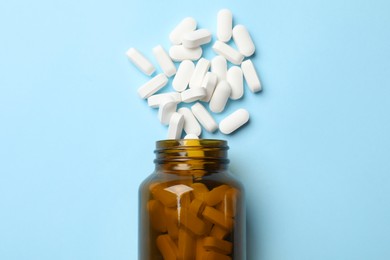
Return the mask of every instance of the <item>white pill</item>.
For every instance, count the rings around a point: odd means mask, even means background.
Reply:
[[[207,43],[209,43],[211,41],[212,35],[210,31],[206,29],[200,29],[190,32],[184,34],[182,38],[182,43],[184,47],[189,48],[195,48]]]
[[[185,61],[181,62],[179,66],[176,74],[172,82],[172,85],[175,90],[180,92],[184,91],[187,87],[194,71],[195,66],[193,62],[189,60],[183,60]]]
[[[244,56],[239,52],[230,46],[225,43],[220,41],[216,41],[212,47],[215,52],[220,55],[224,56],[227,60],[236,65],[240,65],[242,62],[244,58]]]
[[[236,25],[233,29],[233,38],[234,42],[238,49],[240,53],[247,57],[248,57],[254,54],[255,50],[255,46],[249,33],[245,26],[241,25]]]
[[[195,69],[193,73],[189,84],[190,88],[199,87],[201,87],[203,79],[207,71],[209,70],[210,66],[210,61],[206,59],[202,58],[196,63]]]
[[[138,91],[139,96],[144,99],[149,97],[155,93],[167,84],[168,80],[168,78],[162,73],[157,75],[151,79],[139,88]]]
[[[192,49],[186,48],[182,45],[175,45],[170,48],[169,53],[170,57],[175,61],[192,60],[197,60],[201,57],[202,53],[202,48],[200,47],[194,48]]]
[[[184,124],[183,128],[187,135],[192,134],[197,135],[195,136],[200,136],[201,132],[201,127],[198,122],[197,120],[189,108],[185,107],[179,108],[177,112],[183,115],[184,119]]]
[[[183,34],[190,32],[195,30],[197,26],[197,23],[195,19],[191,17],[186,17],[188,18],[184,18],[173,30],[170,34],[169,37],[171,43],[177,45],[182,43],[182,38]]]
[[[179,139],[181,138],[182,130],[183,132],[184,119],[183,115],[176,112],[172,114],[172,115],[169,122],[168,133],[167,139]]]
[[[243,84],[243,74],[241,68],[237,66],[233,66],[228,70],[227,75],[227,80],[231,88],[231,93],[230,97],[233,101],[234,100],[240,99],[243,95],[244,91]]]
[[[201,88],[191,88],[181,92],[181,98],[182,102],[189,103],[202,99],[206,95],[206,91],[205,89],[200,87]]]
[[[218,83],[212,96],[209,105],[210,110],[215,113],[219,113],[223,111],[226,105],[231,93],[231,88],[228,82],[224,80],[223,80],[219,82]]]
[[[192,112],[201,125],[209,132],[213,133],[216,129],[217,131],[218,126],[215,120],[214,119],[206,109],[203,105],[198,102],[191,107]]]
[[[227,63],[226,59],[222,56],[215,56],[211,61],[211,72],[215,73],[217,76],[218,80],[225,80],[227,76]]]
[[[232,33],[232,14],[230,10],[226,9],[223,9],[218,12],[217,19],[217,36],[218,40],[223,42],[227,42],[231,39]]]
[[[229,115],[220,122],[219,127],[220,131],[224,134],[229,134],[233,132],[239,128],[247,122],[248,122],[249,118],[249,114],[247,110],[243,109],[239,109]]]
[[[155,68],[149,60],[142,55],[139,51],[134,48],[130,48],[126,53],[126,54],[132,63],[140,70],[144,73],[149,76],[155,71]]]
[[[169,93],[165,93],[157,94],[153,95],[148,98],[148,106],[155,108],[159,107],[162,103],[163,101],[168,100],[172,100],[176,102],[176,103],[180,103],[181,101],[181,97],[180,93],[174,92],[167,92]]]
[[[197,135],[193,134],[188,134],[183,138],[186,139],[199,139],[199,137]]]
[[[160,122],[165,125],[168,125],[170,120],[171,116],[176,112],[177,104],[175,101],[171,100],[164,100],[159,107],[158,116]]]
[[[245,60],[241,65],[241,67],[243,74],[248,86],[253,93],[260,91],[262,89],[260,80],[253,64],[251,60]]]
[[[155,57],[164,73],[167,77],[173,76],[176,72],[176,68],[174,64],[169,56],[166,52],[161,45],[154,47],[153,50],[152,50]]]
[[[202,87],[206,89],[206,93],[205,97],[201,99],[201,101],[208,102],[209,102],[213,94],[218,81],[217,76],[217,75],[211,72],[207,72],[202,83]]]

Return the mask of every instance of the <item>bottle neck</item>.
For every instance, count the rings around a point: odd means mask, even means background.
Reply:
[[[199,139],[183,139],[181,140],[165,140],[156,142],[156,149],[155,151],[156,157],[154,161],[156,166],[156,171],[159,172],[186,175],[201,175],[210,174],[227,170],[229,161],[227,157],[227,151],[228,149],[227,142],[222,140]]]

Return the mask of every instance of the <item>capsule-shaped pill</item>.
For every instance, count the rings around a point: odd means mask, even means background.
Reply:
[[[230,232],[227,230],[217,225],[214,225],[211,230],[209,235],[217,238],[222,240],[225,239]],[[169,231],[169,228],[168,229]]]
[[[233,38],[234,42],[238,49],[240,53],[247,57],[248,57],[254,54],[255,50],[255,46],[249,33],[245,26],[241,25],[236,25],[233,29]]]
[[[237,205],[238,193],[237,189],[231,188],[226,191],[225,196],[221,203],[219,205],[218,203],[217,209],[224,213],[226,215],[230,217],[235,217],[237,212]]]
[[[151,62],[145,57],[136,49],[134,48],[130,48],[126,53],[127,56],[130,60],[138,69],[144,73],[149,76],[152,75],[155,70],[155,68]]]
[[[203,220],[202,220],[194,214],[187,209],[183,207],[180,211],[180,224],[184,226],[193,233],[198,236],[203,235],[206,233],[207,229],[206,225]]]
[[[163,101],[159,107],[158,116],[160,122],[164,125],[168,125],[172,115],[176,112],[177,104],[177,102],[176,102],[171,99],[172,100],[167,100]]]
[[[177,240],[178,236],[179,229],[178,220],[178,212],[176,208],[171,208],[165,207],[164,210],[165,210],[165,214],[167,230],[168,234],[173,240]],[[158,217],[162,218],[161,215]],[[216,235],[213,236],[217,237]],[[215,230],[214,233],[216,233]]]
[[[188,134],[186,135],[193,134],[197,136],[200,136],[201,132],[201,128],[198,122],[193,114],[189,108],[183,107],[179,109],[178,108],[178,113],[182,114],[184,118],[184,127],[183,125],[184,131]]]
[[[155,189],[152,192],[154,198],[161,202],[164,206],[169,207],[173,207],[177,206],[177,196],[176,194],[165,189],[160,187]]]
[[[198,217],[200,217],[206,205],[205,205],[204,201],[196,199],[193,199],[189,207],[190,212]]]
[[[172,114],[172,115],[169,122],[168,133],[167,139],[180,139],[182,133],[184,122],[184,116],[176,112]]]
[[[205,201],[208,206],[214,206],[221,202],[225,196],[225,192],[231,188],[227,185],[221,185],[217,187],[208,192],[205,198]]]
[[[184,91],[187,87],[189,83],[195,68],[195,67],[194,63],[190,60],[185,60],[180,63],[177,72],[172,82],[173,87],[176,91],[180,92]]]
[[[195,199],[202,201],[204,201],[205,198],[207,193],[209,192],[209,190],[206,185],[205,185],[202,183],[193,183],[191,186],[191,188],[193,188],[192,192],[194,196]]]
[[[181,260],[187,260],[194,259],[196,246],[196,239],[190,233],[190,232],[183,228],[179,228],[178,245],[178,259]]]
[[[217,36],[218,40],[224,42],[228,42],[231,38],[232,34],[232,30],[233,18],[231,11],[227,9],[223,9],[218,12],[217,19]]]
[[[155,47],[152,50],[155,57],[161,68],[166,76],[169,77],[173,76],[176,72],[176,68],[174,64],[169,56],[166,52],[161,45],[159,45]]]
[[[153,108],[156,108],[160,106],[163,102],[163,101],[170,100],[175,101],[173,102],[180,103],[181,101],[181,97],[180,93],[174,92],[170,92],[166,93],[156,94],[151,96],[147,99],[148,105],[149,106]]]
[[[215,113],[219,113],[223,111],[231,94],[231,88],[229,84],[226,80],[223,80],[218,83],[212,96],[209,105],[210,110]]]
[[[219,127],[220,131],[224,134],[230,134],[235,131],[249,121],[249,112],[246,110],[241,108],[229,115],[220,122]]]
[[[204,238],[203,243],[203,247],[207,250],[218,252],[222,254],[228,255],[229,254],[232,252],[232,248],[233,246],[231,242],[224,240],[219,239],[211,236]]]
[[[188,18],[185,18],[175,27],[171,33],[170,32],[169,38],[172,44],[177,45],[182,43],[182,38],[184,34],[195,30],[197,26],[197,23],[195,19],[191,17],[186,17]]]
[[[138,91],[139,96],[144,99],[149,97],[155,93],[163,87],[168,83],[168,78],[162,73],[157,75],[151,79],[139,88]]]
[[[202,236],[203,237],[198,237],[196,240],[196,256],[195,260],[203,260],[207,258],[204,258],[204,254],[207,252],[205,248],[204,250],[203,243],[203,241],[204,237]]]
[[[219,82],[221,80],[226,80],[227,76],[227,63],[226,59],[222,56],[219,55],[219,56],[214,57],[211,61],[211,72],[216,74]]]
[[[217,75],[216,74],[211,72],[207,72],[204,78],[201,86],[206,89],[206,93],[205,97],[202,98],[201,101],[208,102],[209,102],[213,94],[218,81]]]
[[[212,133],[213,132],[217,130],[218,126],[215,120],[214,119],[206,109],[203,105],[198,102],[191,107],[191,109],[194,115],[198,121],[207,131]]]
[[[243,95],[244,91],[243,84],[243,74],[241,68],[237,66],[233,66],[228,70],[227,75],[227,80],[231,88],[231,93],[230,97],[233,101],[234,100],[240,99]]]
[[[254,65],[251,60],[248,59],[241,64],[241,67],[243,74],[248,86],[253,93],[260,91],[262,89],[260,80],[256,71]]]
[[[194,48],[192,49],[186,48],[182,45],[174,45],[176,46],[172,46],[169,51],[169,54],[173,61],[193,60],[193,61],[197,60],[201,57],[202,53],[202,48],[200,47]]]
[[[223,213],[212,207],[208,206],[207,205],[202,213],[202,214],[205,220],[206,220],[216,225],[218,225],[225,229],[229,231],[232,230],[233,224],[233,219],[229,217],[224,215]]]
[[[193,48],[199,47],[199,46],[210,42],[212,36],[210,31],[206,29],[201,29],[193,31],[184,34],[182,38],[182,43],[184,47],[192,49]]]
[[[181,98],[182,102],[189,103],[202,99],[206,94],[206,90],[203,88],[191,88],[181,92]]]
[[[157,237],[156,243],[158,248],[162,255],[164,260],[176,260],[179,254],[179,251],[176,245],[169,235],[161,235]]]
[[[244,58],[244,56],[239,52],[232,47],[223,42],[219,41],[216,41],[212,47],[214,51],[215,52],[220,55],[221,55],[227,59],[227,60],[236,65],[240,65],[242,62]]]
[[[153,228],[157,231],[162,233],[167,231],[167,224],[166,219],[161,217],[164,213],[164,206],[159,201],[155,200],[151,200],[147,202],[147,207],[149,214],[150,222]]]
[[[206,59],[202,58],[197,62],[189,84],[190,88],[194,88],[201,87],[202,85],[203,78],[204,78],[207,71],[209,70],[210,66],[210,61]]]

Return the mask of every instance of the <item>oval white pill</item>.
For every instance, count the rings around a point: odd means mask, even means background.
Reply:
[[[231,87],[231,93],[230,97],[233,101],[234,100],[240,99],[243,95],[244,91],[243,84],[243,74],[241,68],[237,66],[233,66],[228,70],[227,75],[227,80],[229,84]]]
[[[199,139],[199,137],[197,135],[193,134],[188,134],[183,138],[186,139]]]
[[[187,87],[194,71],[195,66],[193,62],[189,60],[184,60],[184,61],[180,63],[179,67],[175,76],[172,82],[173,87],[176,91],[180,92],[184,91]]]
[[[239,128],[243,125],[248,122],[249,118],[249,114],[247,110],[243,109],[239,109],[229,115],[220,122],[219,127],[220,131],[224,134],[229,134],[233,132]]]
[[[236,65],[240,65],[242,62],[244,58],[244,56],[239,52],[232,47],[223,42],[220,41],[216,41],[212,47],[215,52],[220,55],[224,56],[227,60]]]
[[[218,12],[217,19],[217,36],[218,40],[223,42],[227,42],[231,39],[232,33],[232,21],[233,19],[231,11],[227,9],[223,9]]]
[[[219,56],[214,57],[211,61],[211,72],[215,73],[217,76],[218,80],[225,80],[227,76],[227,63],[226,59],[222,56],[219,55]]]
[[[148,98],[148,106],[155,108],[159,107],[162,103],[163,101],[170,100],[177,102],[175,103],[180,103],[181,101],[181,97],[180,93],[174,92],[167,92],[169,93],[165,93],[157,94],[153,95]]]
[[[207,71],[209,70],[210,66],[210,61],[204,58],[201,58],[197,63],[196,65],[190,81],[189,86],[191,88],[197,87],[201,87],[203,79]]]
[[[138,89],[138,93],[141,98],[147,98],[154,94],[155,93],[167,84],[168,80],[168,78],[162,73],[160,74],[159,74],[154,77],[147,82]]]
[[[182,102],[189,103],[202,99],[206,94],[206,90],[203,88],[191,88],[181,92],[181,98]]]
[[[212,96],[209,105],[210,110],[215,113],[219,113],[223,111],[226,105],[231,93],[231,88],[228,82],[224,80],[223,80],[218,83]]]
[[[184,119],[183,115],[176,112],[172,114],[172,115],[169,122],[168,133],[167,139],[180,139],[182,132],[184,123]]]
[[[241,64],[241,67],[243,74],[248,86],[253,93],[260,91],[262,89],[260,80],[256,71],[254,65],[251,60],[248,59]]]
[[[182,45],[175,45],[170,48],[169,53],[170,57],[175,61],[192,60],[197,60],[201,57],[202,53],[202,48],[200,47],[194,48],[192,49],[186,48]]]
[[[149,60],[145,57],[137,50],[134,48],[130,48],[126,53],[127,56],[138,69],[144,73],[149,76],[155,71],[155,68]]]
[[[204,78],[202,83],[202,87],[205,88],[206,92],[205,98],[204,96],[200,101],[209,102],[211,98],[217,84],[218,79],[216,74],[211,72],[207,72]]]
[[[169,56],[166,52],[161,45],[157,45],[159,46],[154,47],[152,51],[161,68],[166,76],[169,77],[173,76],[176,72],[176,68],[174,64]]]
[[[182,38],[183,34],[190,32],[195,30],[197,26],[197,23],[195,19],[191,17],[186,17],[188,18],[184,18],[173,30],[170,34],[169,37],[171,43],[177,45],[182,43]]]
[[[167,125],[168,125],[171,117],[176,111],[177,105],[177,103],[171,99],[172,100],[167,100],[163,101],[159,107],[158,116],[159,119],[162,124]]]
[[[183,115],[184,119],[184,127],[183,125],[184,131],[188,134],[186,135],[193,134],[197,136],[200,136],[201,132],[201,127],[198,122],[197,120],[189,108],[185,107],[179,108],[177,112]]]
[[[191,107],[191,110],[194,115],[199,122],[206,130],[207,131],[212,133],[213,132],[216,130],[217,130],[218,126],[215,120],[214,119],[206,109],[203,105],[198,102]]]
[[[182,43],[184,47],[189,48],[194,48],[199,47],[199,46],[210,42],[211,40],[212,35],[210,31],[206,29],[200,29],[190,32],[184,34],[182,38]]]
[[[240,53],[247,57],[248,57],[254,54],[255,50],[255,46],[249,33],[245,26],[241,25],[236,25],[233,29],[233,38],[234,42],[238,49]]]

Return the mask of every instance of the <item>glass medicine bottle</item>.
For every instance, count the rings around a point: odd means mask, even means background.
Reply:
[[[242,186],[228,171],[227,142],[222,140],[213,140],[201,139],[185,140],[165,140],[156,142],[155,172],[146,179],[140,186],[139,209],[139,260],[200,260],[204,259],[215,260],[245,260],[245,220],[244,191]]]

